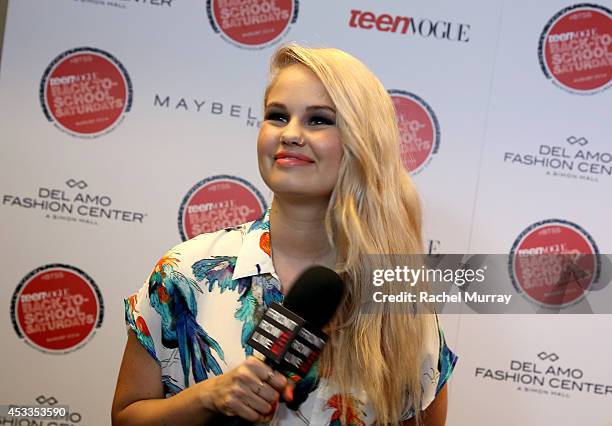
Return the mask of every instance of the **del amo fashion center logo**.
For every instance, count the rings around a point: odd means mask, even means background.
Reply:
[[[2,194],[2,206],[38,210],[43,211],[47,219],[59,220],[97,225],[102,221],[107,221],[138,223],[142,223],[147,216],[147,213],[121,209],[114,207],[112,198],[105,194],[97,194],[87,190],[88,186],[86,182],[82,180],[69,179],[65,183],[65,187],[60,189],[46,186],[39,187],[35,195],[26,195]]]
[[[450,41],[461,42],[469,42],[469,37],[470,25],[462,23],[455,23],[448,21],[429,19],[387,14],[385,13],[377,15],[373,12],[354,9],[350,11],[349,27],[369,30],[374,29],[381,32],[387,32],[404,34]]]
[[[167,8],[172,6],[175,0],[79,0],[78,4],[85,4],[97,6],[108,7],[120,9],[126,9],[129,7],[162,7]],[[77,3],[75,0],[67,0],[73,3]]]
[[[566,8],[560,11],[551,18],[545,26],[540,37],[538,48],[538,57],[541,69],[547,79],[568,92],[579,94],[593,94],[604,90],[610,87],[612,79],[612,12],[609,8],[599,5],[587,3],[581,3]]]
[[[11,317],[15,331],[19,337],[31,346],[43,352],[56,353],[66,353],[78,349],[88,342],[102,324],[104,309],[101,293],[92,278],[83,271],[73,266],[62,264],[51,264],[37,268],[26,275],[17,286],[11,301]]]
[[[570,398],[577,394],[590,394],[608,397],[612,396],[612,385],[601,383],[589,378],[583,369],[575,366],[562,365],[560,356],[555,353],[540,351],[535,359],[527,361],[521,360],[511,360],[507,368],[496,369],[485,367],[475,367],[474,377],[479,380],[491,380],[499,382],[508,382],[517,386],[516,390],[525,392],[555,396],[565,398]]]
[[[569,306],[581,301],[594,284],[598,282],[601,269],[601,262],[597,246],[590,234],[577,224],[562,219],[547,219],[529,226],[518,236],[511,248],[508,267],[513,286],[528,300],[541,307],[555,309]]]
[[[213,116],[226,117],[243,120],[246,126],[255,127],[259,127],[260,123],[260,119],[254,115],[255,108],[248,106],[218,101],[211,101],[204,99],[200,99],[184,97],[173,97],[166,95],[154,94],[153,106],[177,111],[188,112],[193,112],[203,114],[209,114]]]
[[[125,68],[112,54],[99,49],[88,47],[81,47],[66,51],[56,57],[46,69],[41,80],[39,93],[41,105],[46,118],[61,130],[78,137],[91,138],[103,135],[111,131],[122,122],[126,114],[130,111],[133,97],[131,80]]]
[[[438,151],[440,143],[440,127],[439,122],[433,110],[425,100],[410,92],[399,90],[388,90],[395,108],[400,135],[400,155],[405,169],[414,175],[420,173],[429,163]]]
[[[183,199],[179,210],[178,221],[179,232],[183,241],[203,233],[216,231],[221,229],[228,228],[259,218],[267,207],[264,199],[260,192],[249,182],[241,178],[227,175],[219,175],[207,178],[199,182],[190,189]]]
[[[565,139],[565,144],[541,144],[530,153],[510,152],[504,152],[504,162],[519,166],[528,166],[540,168],[546,171],[546,175],[562,178],[579,179],[593,182],[608,181],[612,175],[612,151],[607,151],[584,137],[571,135]]]
[[[218,34],[225,40],[241,48],[254,49],[261,49],[275,44],[285,37],[290,30],[292,25],[297,21],[299,7],[297,0],[207,0],[206,6],[209,22],[214,32]]]

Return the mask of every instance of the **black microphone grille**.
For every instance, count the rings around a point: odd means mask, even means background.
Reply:
[[[345,287],[344,282],[336,272],[324,266],[314,266],[305,270],[297,279],[284,299],[283,306],[290,310],[309,322],[314,326],[321,329],[331,320],[343,298]]]

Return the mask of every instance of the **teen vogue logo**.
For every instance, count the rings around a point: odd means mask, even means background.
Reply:
[[[540,37],[538,49],[539,62],[544,75],[555,84],[569,92],[580,94],[592,94],[606,89],[610,87],[612,76],[612,14],[611,10],[603,6],[587,3],[581,3],[566,8],[560,11],[548,21]]]
[[[517,238],[510,251],[509,264],[509,272],[514,288],[528,300],[543,308],[563,308],[580,302],[593,285],[598,282],[601,266],[597,245],[591,236],[579,225],[565,220],[549,219],[529,225]]]
[[[81,270],[73,266],[62,264],[50,264],[38,268],[32,271],[23,278],[14,292],[11,303],[11,316],[14,328],[18,336],[31,346],[43,352],[54,353],[67,353],[82,347],[94,336],[95,330],[102,325],[104,309],[101,293],[92,278]]]
[[[462,23],[454,23],[449,21],[435,20],[424,18],[418,18],[398,15],[396,16],[384,13],[377,16],[374,12],[357,10],[350,10],[349,27],[369,30],[374,29],[380,32],[386,32],[406,34],[417,36],[464,43],[469,42],[470,25]]]
[[[85,47],[81,47],[64,52],[54,59],[44,72],[40,85],[39,95],[41,104],[45,117],[58,128],[74,136],[86,138],[94,138],[110,132],[120,124],[131,108],[133,94],[131,81],[125,68],[113,55],[100,49]]]
[[[421,172],[438,152],[440,141],[440,129],[439,122],[432,108],[421,97],[409,92],[398,90],[389,90],[396,112],[400,136],[400,153],[403,165],[411,174],[415,175]]]
[[[207,13],[210,24],[214,32],[219,34],[225,40],[241,48],[254,49],[261,49],[273,45],[282,39],[289,32],[292,25],[297,21],[298,13],[298,0],[207,0]]]
[[[267,207],[265,200],[259,191],[250,183],[242,178],[225,175],[220,175],[207,178],[194,185],[184,197],[179,210],[178,223],[180,235],[183,241],[190,239],[202,233],[212,232],[242,224],[259,218]]]

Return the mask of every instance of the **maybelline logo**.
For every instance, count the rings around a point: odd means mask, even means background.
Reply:
[[[565,398],[569,398],[574,394],[578,393],[608,396],[612,396],[612,385],[608,384],[598,383],[585,377],[584,369],[558,364],[560,356],[553,352],[540,351],[537,355],[538,361],[511,360],[507,369],[493,369],[485,367],[476,367],[474,375],[478,379],[512,383],[519,386],[515,390]]]
[[[470,41],[469,35],[470,25],[462,23],[457,23],[441,20],[433,20],[425,18],[420,18],[388,14],[384,13],[377,15],[373,12],[354,9],[350,11],[349,26],[353,28],[368,29],[366,30],[374,29],[381,32],[386,32],[406,34],[418,36],[425,38],[432,38],[465,43]]]
[[[82,180],[69,179],[64,183],[68,189],[61,189],[44,186],[38,188],[36,195],[26,195],[2,194],[2,206],[40,210],[44,212],[46,217],[50,219],[98,225],[100,221],[108,221],[142,223],[147,216],[146,213],[116,208],[113,204],[113,199],[108,195],[83,191],[88,188],[88,184]]]
[[[260,121],[258,117],[254,115],[255,108],[248,106],[237,104],[232,104],[216,101],[210,101],[202,99],[188,98],[182,97],[178,98],[165,95],[155,94],[153,102],[154,106],[171,110],[207,114],[214,116],[220,116],[234,118],[242,120],[246,126],[255,127],[259,127]]]
[[[527,153],[504,152],[504,162],[516,165],[538,167],[543,168],[547,175],[598,182],[602,179],[606,179],[612,176],[612,152],[592,150],[587,147],[590,142],[585,137],[572,135],[566,138],[567,145],[554,145],[542,144],[538,146],[537,152]]]

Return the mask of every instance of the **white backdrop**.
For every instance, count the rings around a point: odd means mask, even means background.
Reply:
[[[417,130],[403,135],[408,151],[418,145],[424,160],[412,173],[423,198],[427,244],[434,253],[508,253],[524,230],[543,245],[554,243],[537,230],[548,224],[572,246],[577,235],[594,240],[600,253],[612,253],[611,90],[612,70],[610,0],[587,5],[557,1],[417,1],[341,2],[276,0],[244,2],[259,10],[262,24],[240,28],[240,21],[224,22],[213,10],[233,2],[194,0],[10,0],[0,70],[0,122],[2,150],[0,219],[4,276],[0,292],[5,321],[0,322],[4,345],[0,404],[69,405],[68,424],[109,425],[114,384],[126,338],[122,298],[138,289],[159,257],[181,240],[179,213],[200,202],[202,214],[188,219],[210,227],[257,213],[271,198],[257,171],[255,143],[268,62],[275,47],[287,41],[345,49],[368,65],[392,93],[408,93],[406,110],[398,110],[398,119]],[[449,346],[460,356],[451,384],[448,425],[612,425],[611,317],[602,315],[560,316],[487,316],[468,314],[443,318]],[[52,107],[87,95],[59,78],[72,75],[90,83],[91,108],[101,108],[102,112],[63,115]],[[485,369],[526,375],[521,379],[486,377]],[[594,384],[564,390],[561,379]],[[393,32],[392,22],[399,17],[412,18],[404,34],[401,21]],[[556,376],[542,373],[551,366],[564,370]],[[541,56],[537,48],[544,32],[546,42]],[[37,296],[60,301],[46,306]],[[566,55],[546,58],[547,50]],[[224,213],[217,221],[210,211]],[[63,320],[78,311],[72,323]],[[24,311],[40,312],[29,318]],[[528,157],[539,156],[534,166]],[[437,143],[436,153],[426,152]],[[436,32],[427,32],[438,21]]]

